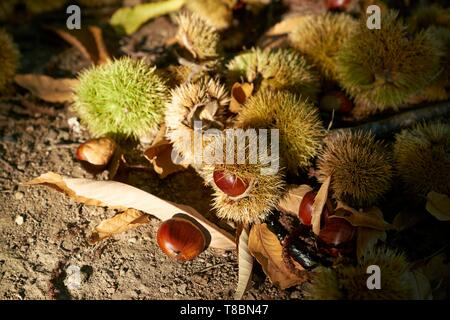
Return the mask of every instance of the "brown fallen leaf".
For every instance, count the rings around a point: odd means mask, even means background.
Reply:
[[[390,224],[384,220],[383,215],[380,209],[376,207],[372,207],[365,210],[361,212],[342,203],[338,202],[338,204],[334,215],[345,219],[354,226],[359,227],[365,227],[382,231],[394,229],[394,226]]]
[[[303,20],[309,16],[302,14],[300,15],[295,15],[289,16],[284,19],[276,24],[267,31],[258,41],[258,46],[264,48],[276,48],[280,47],[289,46],[289,41],[288,36],[299,24]]]
[[[79,81],[77,79],[61,78],[57,79],[46,75],[28,74],[19,74],[15,76],[14,81],[20,86],[30,91],[32,94],[45,101],[53,103],[64,103],[73,101],[74,96],[73,93],[73,89],[77,86]]]
[[[356,251],[358,260],[362,258],[366,252],[370,251],[379,241],[386,241],[387,235],[386,231],[365,227],[357,227],[357,238]],[[383,213],[379,210],[370,210],[366,214],[374,216],[375,218],[379,218],[383,219]]]
[[[416,225],[426,217],[423,213],[408,209],[405,209],[401,211],[394,217],[394,219],[392,223],[393,225],[397,231],[401,231],[407,229],[408,229]]]
[[[238,239],[238,250],[238,265],[239,267],[237,288],[234,295],[234,299],[239,300],[241,299],[248,288],[251,282],[251,278],[253,266],[254,259],[249,250],[248,245],[249,237],[249,233],[247,229],[243,228]]]
[[[24,184],[27,185],[46,185],[66,194],[77,202],[91,205],[100,206],[124,210],[132,208],[150,214],[164,221],[171,218],[176,214],[183,213],[197,220],[209,233],[211,247],[226,250],[232,250],[236,249],[234,237],[229,233],[208,220],[193,208],[188,206],[167,201],[159,198],[142,190],[126,184],[114,181],[100,181],[88,179],[72,178],[62,176],[52,172],[48,172]]]
[[[237,82],[233,84],[231,91],[231,99],[229,107],[229,110],[234,113],[238,113],[241,109],[243,104],[244,104],[248,97],[250,97],[253,91],[254,87],[255,86],[251,83],[239,83]]]
[[[150,215],[146,214],[134,209],[128,209],[123,212],[117,214],[113,217],[102,221],[97,227],[95,227],[94,231],[90,237],[88,241],[92,244],[100,241],[112,236],[126,231],[141,225],[147,224],[150,220]]]
[[[251,227],[249,238],[248,247],[250,252],[261,265],[263,270],[273,284],[283,289],[285,289],[302,283],[307,280],[305,275],[304,277],[300,277],[290,271],[283,261],[282,252],[282,247],[277,237],[268,229],[266,224],[256,224]]]
[[[298,217],[299,213],[300,204],[305,194],[313,189],[308,185],[301,185],[296,187],[290,188],[289,189],[286,194],[278,204],[279,209],[286,213],[288,213],[294,216]]]
[[[179,172],[187,169],[189,165],[187,164],[175,164],[172,160],[172,153],[173,147],[171,142],[165,138],[165,126],[162,126],[159,131],[152,144],[144,153],[144,155],[150,162],[152,164],[155,171],[159,176],[162,179],[173,173]]]
[[[320,231],[321,216],[328,197],[328,192],[330,185],[331,180],[331,176],[328,176],[322,184],[314,200],[312,207],[311,221],[312,227],[314,234],[318,235]]]
[[[72,45],[80,51],[86,58],[91,60],[95,64],[101,64],[107,62],[110,58],[110,57],[103,39],[102,31],[99,27],[95,26],[88,26],[80,29],[68,30],[70,29],[62,28],[50,27],[49,29],[59,35],[63,39],[67,42]]]
[[[432,191],[427,194],[426,210],[430,213],[437,219],[441,221],[450,221],[450,196]]]

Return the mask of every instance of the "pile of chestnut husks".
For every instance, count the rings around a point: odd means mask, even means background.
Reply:
[[[268,227],[279,239],[284,249],[284,253],[297,262],[307,270],[311,270],[320,265],[329,266],[333,264],[333,260],[338,257],[350,257],[354,250],[354,241],[356,232],[356,228],[343,218],[334,215],[333,206],[328,199],[321,216],[321,230],[317,236],[312,231],[311,221],[312,217],[312,206],[316,195],[316,191],[310,191],[304,195],[299,207],[298,219],[289,214],[278,211],[270,215],[266,221]]]

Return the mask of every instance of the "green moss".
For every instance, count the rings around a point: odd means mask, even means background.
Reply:
[[[164,82],[156,73],[154,69],[141,60],[136,60],[126,57],[95,67],[83,72],[79,77],[80,83],[76,90],[76,97],[74,105],[74,109],[93,136],[97,137],[107,135],[138,138],[156,130],[163,119],[164,108],[168,97],[168,91]]]

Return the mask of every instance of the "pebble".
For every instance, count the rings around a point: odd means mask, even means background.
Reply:
[[[183,284],[179,286],[177,291],[181,294],[184,294],[182,295],[186,294],[187,285],[185,284]]]
[[[129,239],[128,240],[129,243],[133,244],[137,242],[137,239],[134,237],[133,237]]]
[[[159,289],[161,293],[168,293],[170,290],[168,288],[164,287],[160,287],[160,289]]]
[[[20,215],[18,215],[17,217],[16,215],[15,222],[16,224],[20,226],[21,225],[24,223],[24,217]]]
[[[16,193],[15,191],[14,196],[16,200],[20,200],[24,197],[24,193],[23,193],[19,191],[17,192]]]

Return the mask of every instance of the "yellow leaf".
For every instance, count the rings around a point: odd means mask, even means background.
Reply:
[[[73,101],[74,96],[73,93],[73,89],[78,85],[79,81],[76,79],[61,78],[57,79],[44,75],[28,74],[19,74],[15,76],[14,81],[20,86],[28,90],[37,97],[45,101],[53,103],[61,103]]]
[[[150,216],[137,210],[133,209],[128,209],[110,218],[105,220],[100,223],[95,229],[89,240],[92,244],[112,236],[126,231],[141,225],[146,224],[150,221]]]
[[[340,203],[337,207],[334,215],[345,219],[354,226],[359,227],[365,227],[383,231],[393,229],[394,227],[383,219],[383,215],[379,208],[373,207],[367,209],[361,212],[355,209]]]
[[[82,203],[89,205],[101,206],[125,210],[131,208],[145,212],[158,218],[164,221],[171,218],[176,214],[183,213],[197,220],[208,232],[211,240],[210,246],[217,249],[231,250],[235,249],[234,237],[226,231],[222,229],[207,219],[193,208],[188,206],[167,201],[159,198],[142,190],[126,184],[114,181],[100,181],[88,179],[72,178],[62,176],[52,172],[48,172],[33,180],[24,184],[27,185],[46,185],[54,188],[66,194],[76,201]]]
[[[450,221],[450,197],[444,194],[439,193],[432,191],[427,194],[426,210],[430,213],[437,219],[441,221]]]
[[[282,290],[302,283],[306,280],[307,276],[301,277],[291,272],[285,264],[282,255],[282,247],[277,237],[268,229],[266,224],[255,224],[250,231],[248,246],[250,252],[262,266],[263,270],[273,284],[279,286]]]
[[[320,226],[321,216],[328,197],[328,192],[330,185],[331,180],[331,176],[328,176],[321,186],[315,198],[314,202],[312,206],[312,212],[311,216],[312,229],[314,233],[314,234],[318,235],[320,231]]]

